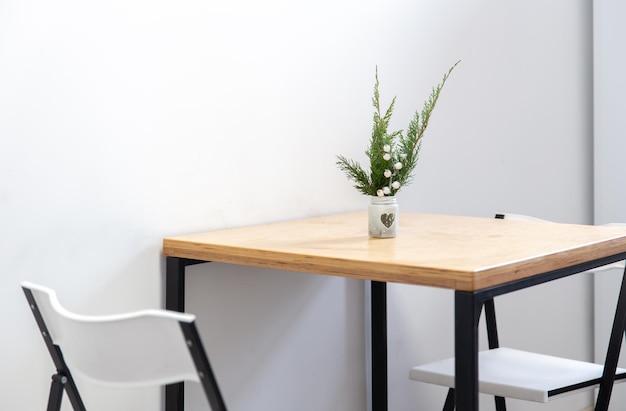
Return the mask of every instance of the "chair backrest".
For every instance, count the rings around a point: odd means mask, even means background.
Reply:
[[[188,380],[200,382],[198,373],[180,324],[192,324],[196,317],[192,315],[161,310],[146,310],[120,315],[98,316],[86,316],[72,313],[61,306],[53,290],[30,282],[22,282],[21,287],[31,292],[54,344],[61,348],[65,361],[74,374],[100,384],[112,386],[142,386],[167,384]]]
[[[496,214],[496,218],[510,220],[527,221],[550,222],[547,220],[545,220],[530,216],[518,214],[507,213],[504,213],[500,214]]]

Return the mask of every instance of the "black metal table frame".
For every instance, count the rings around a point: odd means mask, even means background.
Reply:
[[[562,278],[626,259],[626,252],[538,275],[475,291],[455,291],[455,358],[456,388],[454,392],[458,411],[478,411],[478,323],[483,304],[494,297]],[[386,282],[371,281],[371,342],[372,376],[371,380],[372,404],[372,411],[387,411],[388,404]],[[609,403],[624,333],[626,329],[626,274],[624,274],[609,342],[604,371],[596,404],[596,411],[607,411]],[[185,271],[187,266],[208,262],[210,261],[171,257],[166,257],[166,309],[182,312],[185,310]],[[165,394],[165,411],[184,411],[184,383],[166,385]],[[214,411],[227,411],[225,407]]]

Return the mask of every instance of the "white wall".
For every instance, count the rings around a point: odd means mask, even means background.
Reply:
[[[526,213],[560,221],[589,222],[591,218],[590,6],[585,0],[517,1],[476,0],[471,2],[394,0],[291,2],[278,0],[218,2],[115,1],[103,2],[8,0],[0,3],[0,287],[2,341],[2,409],[40,409],[46,400],[51,366],[17,284],[24,278],[53,286],[66,307],[88,313],[109,313],[162,305],[163,266],[159,243],[164,236],[360,209],[367,205],[334,166],[334,155],[361,156],[369,137],[374,67],[378,64],[383,101],[398,95],[394,126],[402,129],[447,68],[458,59],[463,60],[449,82],[432,119],[415,182],[400,195],[403,210],[490,216],[499,211]],[[364,410],[365,404],[363,325],[363,283],[341,279],[212,264],[194,267],[188,278],[189,310],[198,314],[201,331],[232,410]],[[390,410],[438,408],[443,392],[407,381],[410,365],[451,353],[451,293],[439,290],[392,286],[390,290]],[[581,358],[591,357],[588,278],[579,278],[502,299],[502,340]],[[159,400],[158,390],[117,391],[90,387],[79,380],[90,410],[130,409],[153,410]],[[543,345],[534,337],[557,322],[561,329]],[[197,389],[189,388],[189,410],[206,406]],[[560,409],[570,411],[587,402],[578,396]],[[547,299],[553,290],[566,292],[569,299]],[[572,299],[578,303],[565,312],[554,310]]]

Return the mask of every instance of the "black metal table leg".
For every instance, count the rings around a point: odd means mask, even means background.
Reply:
[[[174,257],[166,257],[165,302],[165,308],[169,310],[181,312],[185,312],[185,271],[187,266],[208,262],[199,260]],[[184,411],[184,383],[166,384],[165,391],[165,411]],[[216,403],[211,404],[214,409],[219,410],[226,410],[225,406],[214,377],[211,370],[211,394],[210,398],[215,398]],[[208,364],[208,357],[205,362]]]
[[[388,390],[387,351],[387,321],[386,298],[386,282],[371,281],[371,341],[372,377],[371,381],[372,385],[372,411],[387,411],[388,407]]]
[[[475,293],[463,291],[455,291],[455,387],[456,411],[478,411],[478,331],[477,327],[481,308],[481,303]]]
[[[166,257],[165,304],[166,309],[180,312],[184,312],[185,308],[185,274],[186,260],[174,257]],[[184,383],[166,384],[165,391],[165,411],[184,411]]]
[[[165,303],[166,309],[180,312],[184,312],[185,308],[185,269],[188,264],[187,260],[185,259],[174,257],[166,257],[166,278]]]

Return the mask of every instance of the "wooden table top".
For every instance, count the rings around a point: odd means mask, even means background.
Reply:
[[[401,213],[398,237],[390,239],[372,239],[368,237],[366,211],[321,217],[165,238],[163,242],[163,252],[165,256],[340,276],[353,278],[441,287],[458,290],[473,291],[593,260],[626,252],[626,227],[593,226],[413,213]]]

